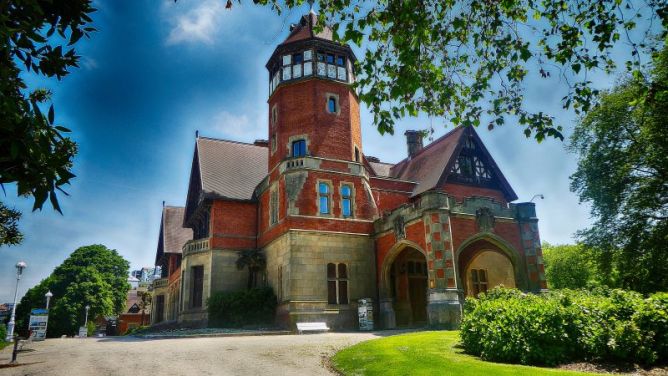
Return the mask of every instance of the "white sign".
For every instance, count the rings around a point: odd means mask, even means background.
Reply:
[[[40,314],[35,315],[31,315],[29,322],[29,331],[31,338],[35,341],[40,341],[46,339],[46,334],[48,319],[48,315]]]
[[[78,336],[82,338],[86,338],[87,336],[87,328],[85,326],[81,326],[79,329],[79,331]]]

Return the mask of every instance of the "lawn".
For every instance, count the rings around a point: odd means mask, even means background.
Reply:
[[[457,331],[431,331],[392,336],[364,342],[340,351],[332,359],[333,364],[343,375],[496,375],[590,375],[592,374],[553,369],[485,362],[476,357],[464,354],[462,349],[458,348],[459,336]]]

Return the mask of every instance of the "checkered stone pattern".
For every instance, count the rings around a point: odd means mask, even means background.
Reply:
[[[454,267],[454,261],[451,238],[449,227],[449,217],[447,213],[433,212],[424,214],[423,220],[425,224],[425,233],[426,249],[428,257],[429,277],[429,284],[430,288],[442,289],[451,288],[456,288],[456,281]]]
[[[521,235],[524,252],[526,258],[527,272],[529,280],[529,290],[536,291],[547,288],[546,283],[544,265],[537,222],[533,222],[531,223],[521,223]]]

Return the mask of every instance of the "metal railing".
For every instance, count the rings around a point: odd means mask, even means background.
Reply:
[[[167,287],[168,285],[168,278],[161,278],[153,281],[153,285],[154,289],[163,288]]]

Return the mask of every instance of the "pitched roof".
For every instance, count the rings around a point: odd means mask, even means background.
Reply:
[[[397,179],[413,181],[418,183],[413,192],[413,196],[418,195],[441,185],[445,182],[452,171],[452,167],[462,147],[462,141],[470,135],[479,146],[480,151],[486,162],[492,170],[499,187],[509,202],[517,199],[516,194],[494,161],[473,127],[456,127],[415,154],[397,163],[389,169],[389,176]],[[377,175],[384,176],[379,173],[383,168],[376,169],[377,163],[369,162]]]
[[[183,227],[183,219],[185,208],[181,207],[167,206],[163,207],[160,231],[157,251],[156,256],[156,265],[164,253],[174,253],[181,254],[183,245],[189,240],[192,240],[193,236],[192,229]]]
[[[319,38],[329,40],[333,40],[333,33],[331,28],[325,25],[320,32],[315,33],[314,28],[317,24],[317,16],[312,10],[309,14],[302,16],[298,24],[296,24],[282,44],[286,44],[292,42],[314,38]]]
[[[412,195],[417,195],[431,189],[435,188],[438,184],[455,151],[461,137],[465,129],[464,127],[457,127],[419,151],[412,157],[402,160],[390,169],[391,176],[399,179],[413,181],[418,183]]]
[[[268,152],[267,147],[258,145],[218,139],[199,137],[196,143],[196,152],[198,157],[201,188],[204,193],[219,198],[225,198],[239,200],[251,200],[255,188],[267,174],[268,162]]]
[[[390,163],[368,161],[369,165],[372,167],[373,171],[376,175],[376,176],[385,177],[390,177],[391,175],[391,169],[394,165]]]

